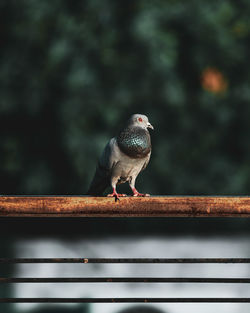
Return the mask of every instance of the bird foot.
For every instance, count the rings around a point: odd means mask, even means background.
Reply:
[[[114,191],[112,194],[108,194],[107,197],[115,197],[115,201],[119,200],[119,197],[125,197],[128,195],[124,194],[118,194],[118,193]]]
[[[108,194],[107,197],[125,197],[128,195],[124,194],[112,193],[113,194]]]
[[[134,187],[133,192],[133,196],[136,197],[148,197],[151,195],[147,194],[145,194],[139,193]]]
[[[137,192],[138,193],[134,193],[133,196],[136,197],[148,197],[151,195],[149,194],[144,194]]]

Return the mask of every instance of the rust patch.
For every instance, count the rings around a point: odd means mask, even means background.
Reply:
[[[86,258],[83,260],[85,264],[88,263],[88,259]]]

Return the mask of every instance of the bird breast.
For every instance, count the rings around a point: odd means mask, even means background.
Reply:
[[[150,135],[148,131],[148,130],[138,127],[128,127],[121,131],[117,138],[117,141],[118,145],[122,152],[129,156],[133,158],[144,158],[151,150],[151,144]]]

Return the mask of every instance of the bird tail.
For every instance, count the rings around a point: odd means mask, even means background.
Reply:
[[[87,195],[96,196],[102,196],[105,190],[106,190],[110,183],[110,175],[108,170],[100,166],[98,163],[94,177],[87,192]]]

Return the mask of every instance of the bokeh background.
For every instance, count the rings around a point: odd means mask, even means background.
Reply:
[[[250,112],[249,64],[250,46],[250,2],[246,0],[232,1],[173,0],[163,1],[130,1],[126,2],[106,0],[42,1],[7,0],[0,3],[0,143],[0,175],[1,179],[0,188],[2,194],[85,194],[94,172],[97,159],[107,141],[117,133],[131,113],[145,113],[156,129],[152,135],[153,153],[149,167],[138,180],[138,188],[152,194],[248,194],[250,189],[250,146],[248,142],[250,134],[249,120]]]
[[[138,178],[137,185],[139,191],[157,195],[248,195],[250,188],[250,128],[249,124],[250,108],[250,0],[209,0],[157,0],[141,1],[87,0],[55,0],[51,1],[1,0],[0,8],[0,194],[36,195],[43,194],[84,195],[93,176],[97,160],[108,140],[117,134],[124,123],[132,113],[142,113],[148,116],[155,129],[152,133],[153,154],[148,167]],[[177,220],[135,220],[89,221],[11,220],[1,219],[0,242],[2,256],[15,256],[17,240],[33,238],[59,238],[70,246],[70,241],[90,236],[143,235],[184,236],[188,235],[211,236],[241,234],[249,231],[249,222],[243,219]],[[12,290],[10,286],[0,287],[1,294],[8,295]],[[49,256],[45,247],[37,256],[44,257]],[[236,256],[228,247],[224,256]],[[2,268],[2,275],[6,275],[12,269]],[[204,250],[204,256],[209,257],[209,249]],[[9,305],[4,307],[5,312],[11,309]],[[88,311],[84,306],[78,312]],[[67,257],[68,247],[62,257]],[[35,312],[45,312],[41,307]]]

